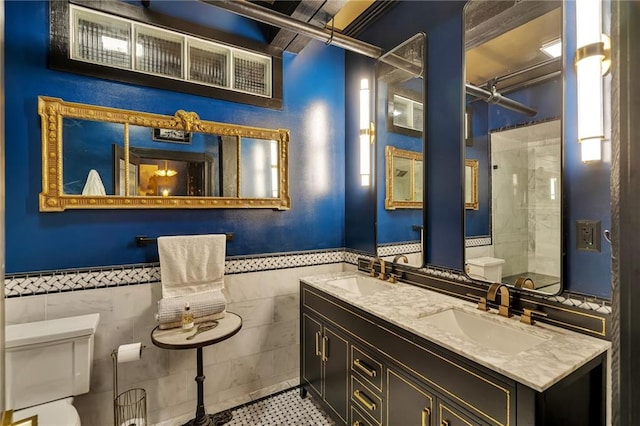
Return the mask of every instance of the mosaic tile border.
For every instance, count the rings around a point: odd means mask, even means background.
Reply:
[[[158,263],[149,263],[91,268],[72,269],[16,274],[7,274],[5,278],[5,297],[10,298],[44,294],[142,284],[160,281],[160,268]],[[339,263],[357,265],[359,258],[372,259],[370,254],[348,249],[331,249],[327,250],[281,253],[263,255],[228,257],[225,263],[225,275]],[[607,300],[566,292],[556,296],[531,295],[535,297],[601,313],[611,314],[611,303]],[[473,282],[460,271],[430,266],[420,269],[425,273],[432,276],[460,282]],[[379,250],[379,256],[419,252],[419,243],[410,243],[382,246],[383,250]]]
[[[377,248],[377,254],[379,257],[394,256],[392,255],[402,254],[419,253],[422,249],[420,241],[407,241],[409,242],[394,243],[380,244]]]
[[[158,263],[150,263],[115,266],[47,271],[18,274],[6,274],[5,279],[5,297],[17,297],[41,294],[141,284],[160,281],[160,268]],[[233,274],[265,271],[345,262],[345,249],[340,249],[268,254],[264,255],[228,257],[225,262],[225,274],[229,275]]]
[[[492,244],[492,238],[490,237],[480,237],[476,238],[465,238],[465,247],[472,247],[487,246]]]

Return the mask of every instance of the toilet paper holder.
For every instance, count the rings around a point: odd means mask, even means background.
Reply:
[[[133,388],[118,394],[118,364],[123,363],[140,360],[142,356],[142,351],[147,347],[138,342],[137,343],[121,345],[112,351],[111,355],[113,363],[113,399],[114,407],[113,412],[114,426],[147,426],[146,391],[141,388]]]

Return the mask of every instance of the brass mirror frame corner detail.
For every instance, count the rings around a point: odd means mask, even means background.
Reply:
[[[465,159],[465,183],[466,181],[466,172],[469,168],[471,170],[471,174],[470,181],[471,179],[470,198],[471,198],[469,202],[467,202],[466,191],[465,194],[465,209],[472,210],[479,210],[478,183],[478,178],[479,160],[475,159]]]
[[[412,168],[411,173],[413,174],[415,161],[422,161],[422,154],[418,152],[400,149],[390,145],[386,145],[385,150],[385,209],[389,210],[402,209],[419,209],[423,208],[423,201],[404,201],[394,200],[393,195],[393,187],[394,175],[393,158],[396,157],[405,158],[412,161]],[[412,180],[411,192],[413,195],[415,182]]]
[[[289,192],[288,146],[290,139],[289,129],[270,129],[201,120],[197,113],[179,110],[172,116],[70,102],[58,98],[38,96],[38,113],[41,117],[42,151],[42,191],[39,195],[39,208],[41,212],[59,212],[68,209],[175,209],[230,208],[266,208],[286,211],[292,207]],[[125,154],[128,158],[129,141],[128,134],[129,125],[200,132],[221,135],[273,140],[278,142],[279,156],[279,196],[274,198],[209,197],[203,196],[122,196],[118,195],[96,196],[68,195],[63,193],[63,118],[72,118],[123,124],[125,129],[124,136]],[[129,188],[128,181],[124,188]],[[129,181],[127,172],[125,179]]]

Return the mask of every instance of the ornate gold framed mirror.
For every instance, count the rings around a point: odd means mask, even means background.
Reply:
[[[195,112],[178,111],[172,116],[68,102],[61,99],[40,96],[37,103],[42,125],[42,179],[43,189],[40,195],[40,211],[49,212],[68,209],[205,208],[265,208],[285,210],[290,208],[288,181],[288,153],[289,131],[285,129],[269,129],[201,120]]]
[[[423,168],[422,153],[400,149],[393,146],[388,145],[385,147],[386,167],[386,187],[385,208],[388,210],[394,210],[399,208],[408,209],[421,209],[423,205]]]
[[[464,176],[465,182],[465,209],[477,210],[479,209],[478,188],[478,175],[479,161],[474,159],[465,159],[465,172]]]

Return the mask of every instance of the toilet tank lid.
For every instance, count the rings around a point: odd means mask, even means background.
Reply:
[[[491,266],[503,264],[505,263],[505,260],[503,259],[491,257],[480,257],[478,258],[469,259],[468,258],[467,263],[475,266]]]
[[[56,319],[27,323],[11,325],[6,326],[5,333],[5,347],[8,349],[15,347],[48,342],[57,340],[87,336],[95,333],[99,322],[100,315],[96,313],[92,314]]]

